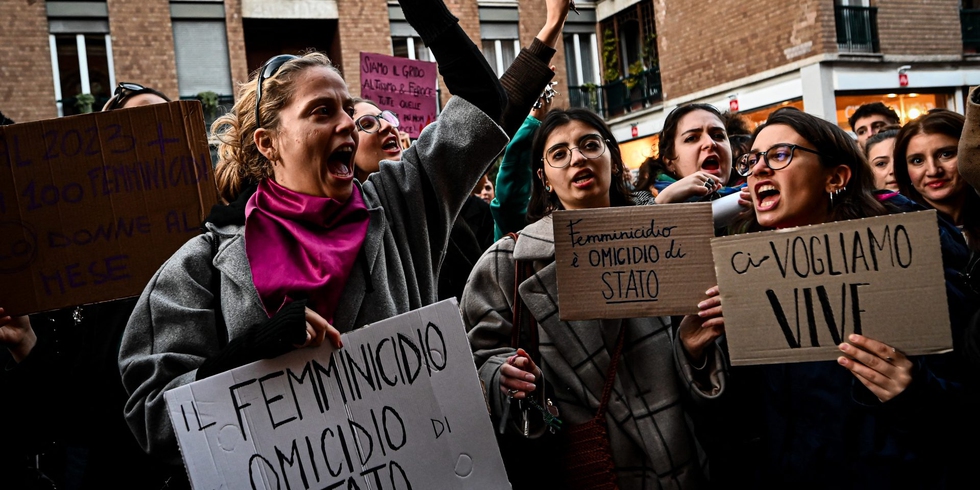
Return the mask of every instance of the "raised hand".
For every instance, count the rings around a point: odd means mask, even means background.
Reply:
[[[706,196],[719,190],[723,185],[716,176],[703,171],[699,171],[678,180],[665,188],[656,196],[656,202],[659,204],[684,202],[693,197],[698,196]]]

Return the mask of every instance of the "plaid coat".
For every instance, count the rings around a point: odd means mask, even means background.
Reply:
[[[517,242],[508,237],[501,239],[484,254],[473,270],[462,298],[461,309],[493,417],[497,423],[507,399],[499,390],[499,368],[514,351],[510,345],[514,284],[515,260],[533,260],[536,273],[519,286],[520,295],[539,324],[541,366],[548,389],[566,427],[587,422],[597,411],[608,367],[620,327],[626,327],[626,337],[613,392],[608,405],[606,419],[620,489],[697,488],[705,484],[697,445],[686,415],[690,403],[709,403],[720,397],[725,384],[720,351],[709,349],[707,366],[698,371],[691,367],[678,341],[675,347],[669,318],[637,318],[622,320],[560,321],[558,317],[556,273],[552,220],[548,217],[526,227]],[[545,431],[540,427],[531,437],[541,436]]]

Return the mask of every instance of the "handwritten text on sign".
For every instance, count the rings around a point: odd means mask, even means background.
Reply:
[[[907,354],[928,354],[948,351],[952,345],[935,211],[925,211],[713,239],[712,245],[723,304],[730,356],[733,364],[759,364],[837,359],[841,354],[837,346],[853,333],[865,335],[902,350]]]
[[[176,102],[165,104],[0,127],[0,281],[5,309],[19,314],[137,295],[163,261],[198,231],[205,212],[217,201],[200,102]]]
[[[408,133],[411,138],[417,138],[422,129],[436,119],[436,92],[437,68],[436,63],[362,52],[360,56],[361,97],[372,100],[377,103],[382,110],[389,110],[395,113],[400,121],[399,130]]]
[[[272,360],[257,362],[166,392],[168,408],[194,488],[439,489],[507,488],[507,481],[471,353],[455,300],[448,300],[343,335],[343,349],[301,349]]]
[[[554,212],[553,217],[559,296],[559,312],[561,320],[582,320],[602,318],[628,318],[661,315],[697,313],[697,303],[704,299],[704,292],[715,284],[709,239],[713,236],[711,204],[704,203],[663,206],[641,206]]]

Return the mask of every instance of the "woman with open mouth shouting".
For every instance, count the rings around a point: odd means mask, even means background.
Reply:
[[[729,179],[732,169],[732,151],[721,114],[713,106],[706,104],[690,104],[676,108],[666,118],[658,143],[658,155],[644,161],[646,180],[637,183],[637,188],[644,192],[649,188],[654,195],[656,204],[675,203],[715,199],[740,190],[723,186]]]
[[[437,121],[424,130],[415,144],[403,151],[399,165],[384,165],[364,182],[355,182],[355,156],[360,138],[353,117],[355,105],[342,76],[325,55],[314,52],[302,56],[282,55],[270,59],[241,89],[234,110],[214,123],[220,158],[215,174],[220,194],[229,203],[240,198],[245,185],[258,187],[246,202],[243,222],[208,223],[206,233],[190,241],[159,269],[143,293],[128,324],[120,352],[120,369],[129,397],[125,418],[144,449],[153,454],[174,458],[178,450],[163,395],[166,390],[260,359],[278,356],[289,350],[329,342],[340,348],[340,333],[434,303],[437,299],[436,276],[452,223],[467,195],[508,140],[498,124],[506,97],[494,72],[441,0],[400,0],[403,12],[435,57],[448,88],[454,94]]]
[[[686,317],[679,329],[691,334],[674,341],[669,317],[636,318],[623,320],[559,321],[552,211],[633,205],[631,194],[623,176],[626,169],[612,134],[601,118],[584,108],[549,111],[531,143],[532,189],[527,214],[529,223],[516,238],[505,236],[486,252],[474,268],[462,298],[461,309],[495,423],[528,438],[559,438],[594,419],[606,427],[610,462],[603,474],[584,474],[563,465],[580,454],[541,454],[533,459],[541,466],[534,482],[518,482],[525,488],[593,488],[585,482],[600,480],[623,489],[658,488],[699,488],[704,482],[694,436],[686,421],[688,402],[705,403],[718,398],[725,386],[722,357],[713,342],[724,320],[720,316]],[[541,355],[533,348],[514,350],[511,340],[515,304],[530,315],[530,328],[536,332]],[[515,277],[515,262],[534,268],[518,283]],[[561,419],[561,429],[554,435],[547,429],[555,424],[554,415]],[[615,391],[616,395],[603,398],[604,389]]]
[[[867,336],[851,334],[839,346],[842,355],[835,361],[742,367],[731,370],[731,409],[724,412],[728,417],[716,420],[718,431],[748,430],[728,439],[726,454],[712,459],[724,463],[725,480],[718,482],[770,488],[945,488],[952,485],[954,435],[967,427],[958,398],[964,394],[956,380],[963,378],[964,370],[954,354],[912,357]],[[736,170],[746,177],[754,211],[739,231],[780,229],[877,216],[892,212],[911,210],[909,201],[898,194],[880,203],[874,196],[874,177],[855,141],[836,125],[790,107],[773,112],[754,136],[750,151],[737,162]],[[940,227],[945,259],[946,245],[953,230]],[[957,339],[956,321],[952,332]],[[730,441],[752,441],[745,444]]]

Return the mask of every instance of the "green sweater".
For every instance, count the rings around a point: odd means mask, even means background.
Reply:
[[[541,122],[529,115],[506,148],[499,168],[495,185],[495,197],[489,205],[494,221],[494,239],[498,240],[509,233],[520,231],[527,225],[526,215],[532,187],[531,145],[533,137]]]

